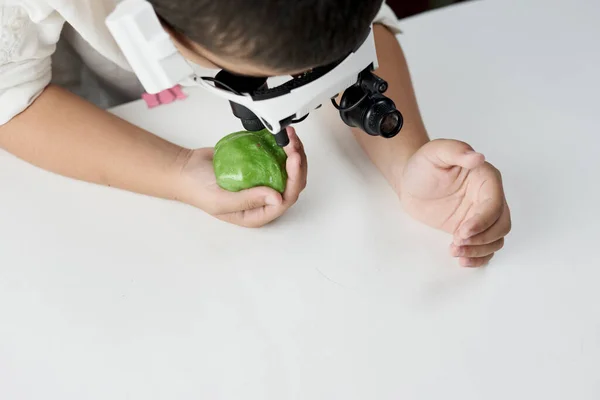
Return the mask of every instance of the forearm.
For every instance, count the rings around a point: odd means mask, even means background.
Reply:
[[[428,136],[421,117],[405,58],[401,48],[395,36],[383,26],[375,25],[375,37],[379,63],[379,68],[375,73],[387,81],[390,87],[385,95],[392,99],[404,117],[404,126],[401,132],[395,137],[391,139],[386,139],[379,137],[372,137],[357,129],[353,130],[355,137],[373,162],[392,185],[396,188],[398,180],[408,159],[422,146],[429,141]]]
[[[187,153],[185,149],[179,147],[128,123],[92,105],[63,89],[50,85],[28,109],[0,128],[0,147],[30,163],[55,173],[80,180],[109,186],[162,198],[172,198],[176,196],[176,178],[180,163]]]

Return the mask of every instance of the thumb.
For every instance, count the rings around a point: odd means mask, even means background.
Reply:
[[[425,149],[427,157],[434,165],[440,168],[451,168],[455,166],[459,166],[466,169],[472,169],[482,165],[485,161],[484,155],[473,150],[471,146],[461,141],[444,139],[433,140]]]
[[[219,215],[244,211],[260,208],[266,206],[276,206],[282,204],[282,197],[280,193],[268,187],[257,187],[236,192],[231,192],[221,189],[216,201],[217,205],[215,214]]]

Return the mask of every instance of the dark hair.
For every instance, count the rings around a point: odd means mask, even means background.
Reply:
[[[220,57],[231,57],[250,60],[262,66],[282,71],[307,69],[312,67],[326,65],[344,57],[361,43],[384,0],[150,0],[160,18],[175,32],[200,45]]]

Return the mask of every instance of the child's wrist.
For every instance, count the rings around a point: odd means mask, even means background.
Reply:
[[[186,203],[190,203],[190,179],[187,175],[187,169],[188,163],[193,154],[193,150],[185,148],[181,148],[172,166],[170,173],[172,186],[171,188],[172,196],[171,194],[172,199]]]
[[[429,142],[429,138],[425,135],[420,135],[417,137],[405,137],[403,145],[401,147],[401,151],[397,151],[397,157],[395,157],[395,161],[391,166],[390,177],[389,179],[392,186],[397,193],[399,193],[404,171],[408,163],[415,153],[422,147]]]

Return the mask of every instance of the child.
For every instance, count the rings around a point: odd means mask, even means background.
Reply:
[[[185,149],[161,139],[106,112],[101,108],[140,97],[142,89],[103,22],[119,0],[0,0],[0,147],[30,163],[65,176],[163,198],[174,199],[193,205],[225,221],[244,226],[259,227],[281,216],[298,198],[306,183],[307,162],[302,145],[292,128],[288,128],[290,143],[287,147],[288,187],[283,195],[263,186],[232,194],[217,187],[212,167],[212,149]],[[294,1],[272,0],[150,0],[177,47],[188,60],[203,66],[225,69],[238,74],[261,76],[290,75],[338,60],[355,47],[373,21],[380,67],[376,73],[389,82],[388,95],[403,113],[406,122],[400,135],[388,140],[356,132],[354,136],[397,193],[407,212],[424,223],[453,234],[450,252],[464,266],[482,266],[502,247],[510,228],[510,217],[499,172],[467,144],[452,140],[429,140],[417,106],[404,56],[394,34],[399,32],[397,18],[381,0],[312,0]]]

